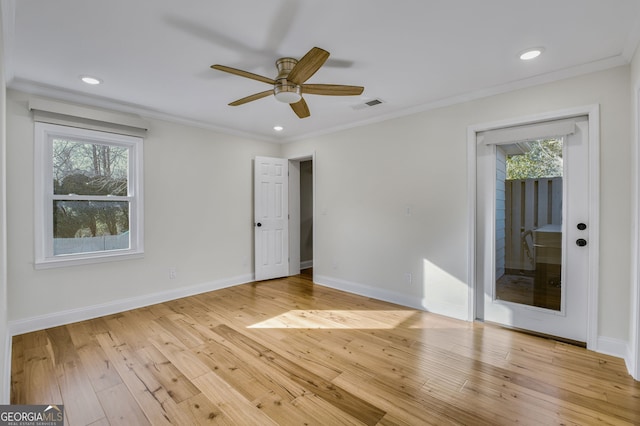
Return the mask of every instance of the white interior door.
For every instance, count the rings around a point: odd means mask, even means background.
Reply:
[[[559,161],[560,176],[514,179],[506,179],[506,159],[532,150],[535,142],[518,138],[517,129],[495,134],[477,135],[477,212],[476,281],[478,285],[476,308],[479,318],[511,327],[529,330],[581,342],[587,342],[589,282],[589,257],[591,228],[589,222],[589,129],[587,117],[565,120],[549,127],[539,124],[523,131],[522,135],[539,133],[537,139],[554,138],[562,144],[561,159],[543,159],[541,165],[548,166],[548,161]],[[537,147],[544,153],[546,145]]]
[[[255,262],[255,280],[262,280],[287,276],[289,271],[288,260],[289,243],[288,232],[288,160],[279,158],[261,157],[256,157],[254,164],[254,222]]]

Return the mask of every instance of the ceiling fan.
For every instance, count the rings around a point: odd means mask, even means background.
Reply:
[[[360,95],[365,88],[361,86],[356,86],[325,84],[304,84],[325,62],[329,56],[329,52],[318,47],[314,47],[299,60],[288,57],[281,58],[276,61],[278,73],[277,77],[273,79],[245,71],[222,65],[214,64],[211,68],[273,85],[272,89],[247,96],[230,103],[229,106],[237,106],[266,97],[273,94],[276,99],[284,103],[288,103],[299,118],[305,118],[310,116],[310,111],[302,95],[306,94],[336,96],[345,96]]]

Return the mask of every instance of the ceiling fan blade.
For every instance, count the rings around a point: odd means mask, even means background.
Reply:
[[[302,93],[307,94],[321,95],[340,96],[347,96],[360,95],[363,91],[365,87],[359,86],[338,85],[326,84],[304,84],[301,88]]]
[[[304,98],[301,98],[298,102],[290,104],[291,107],[298,117],[302,119],[310,116],[310,112]]]
[[[275,80],[270,78],[255,74],[247,71],[241,70],[226,66],[216,64],[211,66],[211,68],[229,73],[243,77],[259,81],[269,84],[275,84]]]
[[[237,106],[253,101],[266,97],[273,94],[273,90],[269,90],[261,92],[260,92],[237,100],[228,104],[230,106]]]
[[[287,76],[287,80],[299,85],[303,83],[313,75],[325,62],[329,56],[329,52],[317,47],[314,47],[300,59]]]

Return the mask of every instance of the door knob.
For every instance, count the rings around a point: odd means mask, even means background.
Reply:
[[[580,223],[577,225],[577,229],[580,230],[585,230],[587,227],[588,226],[584,223]]]
[[[257,224],[256,222],[256,226],[258,227],[261,227],[262,225],[262,224],[258,222]]]
[[[576,240],[576,244],[580,247],[583,247],[587,245],[587,241],[585,239],[579,238],[581,239]]]

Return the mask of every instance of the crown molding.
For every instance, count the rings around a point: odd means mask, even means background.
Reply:
[[[509,92],[601,71],[630,64],[623,54],[564,69],[514,81],[504,84],[472,91],[461,95],[435,100],[411,107],[357,121],[344,125],[332,127],[316,132],[312,132],[289,138],[272,138],[262,135],[243,131],[214,124],[152,110],[142,106],[120,102],[110,99],[87,95],[32,81],[18,78],[13,78],[8,84],[9,88],[33,95],[42,96],[127,113],[136,114],[144,118],[156,119],[210,130],[253,140],[283,144],[302,141],[354,128],[361,127],[385,121],[493,96]]]
[[[280,140],[269,138],[259,135],[188,118],[153,110],[139,105],[121,102],[107,98],[89,95],[83,93],[72,91],[41,83],[19,78],[14,78],[8,84],[8,88],[14,90],[23,92],[30,95],[43,97],[95,107],[114,111],[122,113],[134,114],[143,118],[154,119],[209,130],[253,140],[259,140],[274,143],[280,143]]]

